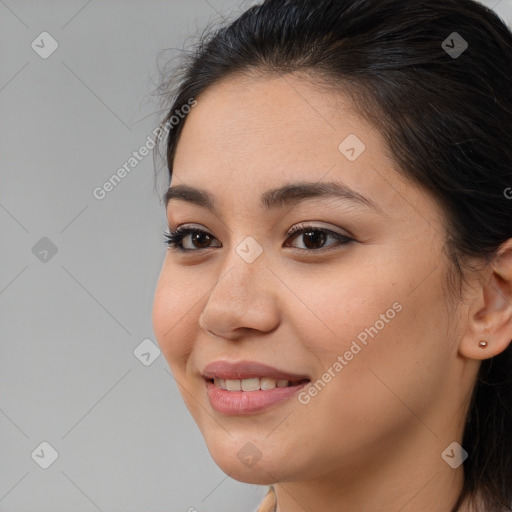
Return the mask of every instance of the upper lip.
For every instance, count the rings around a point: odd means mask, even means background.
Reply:
[[[206,379],[212,379],[216,378],[227,379],[238,379],[261,378],[266,377],[278,380],[298,381],[307,379],[310,380],[308,376],[284,371],[265,364],[253,361],[244,361],[232,362],[225,360],[218,360],[207,365],[202,372],[202,376]]]

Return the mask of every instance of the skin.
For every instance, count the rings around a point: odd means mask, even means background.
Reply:
[[[326,92],[297,74],[282,76],[232,77],[205,90],[187,118],[175,156],[172,185],[185,184],[201,188],[215,195],[216,214],[182,200],[171,199],[166,210],[170,227],[188,224],[211,234],[210,248],[194,245],[189,235],[183,243],[197,251],[184,254],[168,251],[156,288],[153,312],[154,332],[186,404],[201,431],[213,459],[224,472],[239,481],[263,485],[275,484],[279,512],[350,510],[358,511],[449,512],[463,484],[463,465],[453,470],[440,456],[453,441],[461,442],[469,398],[482,360],[504,351],[512,338],[512,238],[494,263],[469,276],[463,302],[452,297],[446,286],[449,261],[443,250],[445,216],[434,198],[399,173],[379,132],[360,117],[342,92]],[[209,403],[200,370],[214,360],[253,360],[318,379],[346,352],[359,334],[378,320],[397,302],[403,307],[307,405],[293,398],[254,415],[228,416],[216,412]],[[376,204],[379,210],[332,198],[315,198],[268,212],[260,204],[260,195],[267,190],[298,181],[336,181],[348,185]],[[356,241],[340,246],[331,237],[311,245],[304,235],[288,237],[290,227],[306,223],[353,237]],[[337,147],[350,134],[356,134],[367,148],[355,161],[349,161]],[[249,235],[264,249],[252,264],[241,258],[235,248]],[[236,456],[249,441],[262,453],[259,462],[249,467]],[[477,345],[480,339],[490,340],[485,351]]]

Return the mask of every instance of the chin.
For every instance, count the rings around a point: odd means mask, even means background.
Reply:
[[[241,448],[237,449],[238,443],[234,442],[228,447],[216,445],[217,446],[208,446],[209,453],[216,464],[225,474],[238,481],[245,483],[259,485],[270,485],[275,483],[283,477],[282,473],[283,469],[277,459],[274,452],[272,459],[266,459],[254,449],[252,443],[242,443]]]
[[[223,472],[233,479],[243,483],[266,486],[274,484],[281,479],[279,477],[273,470],[267,470],[266,465],[260,461],[256,466],[248,467],[238,461],[237,462],[214,459],[215,462]]]

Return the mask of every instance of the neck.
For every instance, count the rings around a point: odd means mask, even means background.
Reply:
[[[314,510],[316,512],[371,510],[385,510],[391,512],[424,512],[429,509],[438,512],[451,512],[462,489],[464,479],[463,464],[454,469],[440,457],[452,439],[445,436],[434,437],[428,429],[419,428],[421,442],[409,444],[397,442],[371,451],[371,457],[332,470],[328,473],[318,474],[312,479],[280,482],[274,485],[277,501],[277,512],[301,512]],[[472,512],[466,500],[457,512]]]
[[[309,483],[282,483],[274,485],[277,501],[276,512],[300,512],[311,511],[320,512],[366,510],[383,510],[401,512],[425,512],[425,510],[434,510],[438,512],[451,512],[462,488],[459,477],[455,477],[445,471],[436,473],[429,479],[417,483],[394,481],[390,481],[388,487],[372,486],[361,486],[357,488],[346,486],[342,483],[330,486],[325,483],[321,484]],[[478,512],[470,507],[467,499],[456,512]]]

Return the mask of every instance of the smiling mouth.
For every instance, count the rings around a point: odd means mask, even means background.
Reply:
[[[268,377],[262,377],[260,378],[234,379],[223,379],[219,378],[205,379],[209,382],[213,384],[216,388],[231,391],[244,391],[249,392],[271,390],[275,388],[281,388],[298,386],[311,381],[308,379],[303,379],[295,381],[291,381],[283,379],[275,379]]]

